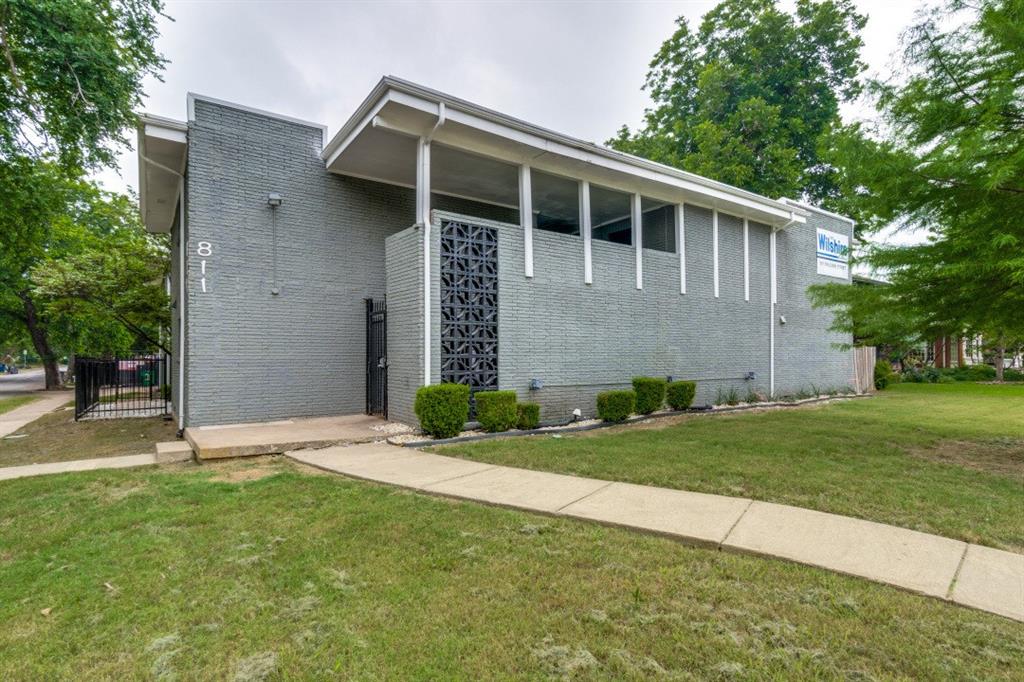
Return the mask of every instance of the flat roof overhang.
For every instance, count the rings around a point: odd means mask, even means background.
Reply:
[[[440,144],[432,155],[430,191],[513,207],[519,204],[515,167],[526,165],[534,169],[670,203],[685,203],[714,209],[778,227],[806,222],[807,211],[803,206],[772,199],[707,178],[557,133],[398,78],[384,77],[324,149],[321,156],[330,172],[409,187],[416,187],[416,157],[419,138],[428,138]]]
[[[137,133],[140,209],[143,223],[147,231],[153,233],[169,233],[177,212],[181,182],[186,166],[187,146],[187,123],[176,120],[145,114],[139,116]]]

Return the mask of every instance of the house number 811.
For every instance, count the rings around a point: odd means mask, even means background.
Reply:
[[[199,256],[204,258],[212,255],[212,244],[207,241],[199,241],[197,244],[197,253]],[[207,292],[206,276],[206,260],[200,260],[201,273],[201,277],[200,281],[202,292]]]

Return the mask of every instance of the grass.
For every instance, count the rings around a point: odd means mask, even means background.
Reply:
[[[23,406],[31,402],[37,398],[35,396],[27,395],[15,396],[3,398],[0,398],[0,414],[4,413]]]
[[[157,442],[175,440],[176,428],[174,422],[158,418],[131,418],[74,422],[74,410],[59,409],[32,422],[15,433],[26,437],[0,439],[0,467],[6,467],[37,463],[62,461],[153,452]]]
[[[539,679],[551,676],[585,679],[709,678],[738,679],[1014,679],[1024,666],[1024,628],[1012,621],[863,581],[788,563],[694,548],[630,531],[425,496],[327,475],[316,475],[274,459],[211,465],[67,475],[0,482],[0,679]]]
[[[902,384],[871,398],[814,407],[712,416],[691,416],[661,420],[642,427],[622,427],[572,435],[503,439],[455,445],[440,449],[447,454],[493,463],[651,485],[759,499],[854,516],[1017,551],[1024,551],[1024,392],[1024,386],[969,384]]]

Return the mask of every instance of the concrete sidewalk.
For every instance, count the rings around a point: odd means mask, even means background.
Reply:
[[[44,415],[57,409],[66,403],[74,400],[74,394],[70,391],[41,391],[31,394],[38,397],[30,403],[0,415],[0,437],[4,437],[14,433],[26,425]]]
[[[349,476],[467,500],[587,520],[660,534],[689,543],[739,552],[781,558],[868,579],[1019,620],[1024,622],[1024,555],[989,548],[893,526],[794,507],[751,500],[585,478],[492,465],[411,450],[378,442],[285,453],[296,461]]]
[[[192,460],[192,450],[178,450],[171,453],[151,453],[143,454],[46,463],[0,468],[0,481],[26,477],[73,472],[127,468]]]

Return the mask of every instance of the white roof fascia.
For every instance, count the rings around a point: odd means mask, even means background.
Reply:
[[[146,138],[157,138],[187,146],[187,123],[166,117],[143,113],[138,116],[139,122],[137,129],[137,143],[139,194],[139,207],[141,216],[144,223],[147,217],[148,176],[147,167],[150,163],[146,156],[147,151]],[[180,166],[176,170],[179,174],[184,173],[187,153],[187,149],[182,155]],[[175,190],[175,201],[179,192]]]
[[[386,76],[378,84],[356,112],[325,148],[322,158],[336,160],[336,149],[372,122],[373,117],[366,114],[387,95],[388,99],[430,113],[436,113],[438,103],[443,102],[447,108],[446,118],[541,150],[676,187],[682,190],[729,202],[775,215],[780,219],[803,223],[807,214],[802,206],[784,206],[781,202],[691,173],[554,132],[404,80]]]
[[[785,204],[803,209],[807,211],[821,214],[839,220],[850,223],[852,225],[857,225],[854,220],[846,216],[829,211],[819,207],[796,200],[787,198],[780,198],[779,201]]]
[[[278,120],[314,128],[321,130],[323,142],[327,140],[328,127],[323,124],[272,112],[192,92],[187,92],[187,109],[189,122],[195,122],[195,101],[206,102]]]

